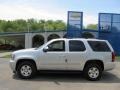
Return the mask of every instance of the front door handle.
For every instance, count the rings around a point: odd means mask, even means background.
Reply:
[[[66,58],[65,60],[66,64],[68,61]]]

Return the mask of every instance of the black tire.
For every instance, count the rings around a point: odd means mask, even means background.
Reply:
[[[35,65],[33,63],[26,61],[24,62],[23,62],[18,65],[17,72],[18,77],[22,79],[28,79],[33,78],[36,74],[37,70]],[[23,75],[21,70],[23,70],[23,67],[29,67],[29,71],[30,69],[31,73],[28,74],[30,75]],[[24,69],[24,71],[25,71],[25,70]],[[28,72],[27,71],[27,73],[28,73]],[[24,72],[24,74],[25,74],[25,73]]]
[[[102,76],[102,69],[101,66],[98,65],[98,64],[94,63],[87,64],[87,66],[85,67],[83,72],[86,79],[90,80],[90,81],[96,81],[99,80],[101,77]],[[93,70],[93,68],[95,69],[96,68],[96,70],[95,71],[94,72],[92,72],[92,75],[90,70]],[[95,73],[95,71],[100,73],[99,74],[98,73]],[[94,74],[93,73],[94,73]],[[96,75],[96,76],[95,76]]]

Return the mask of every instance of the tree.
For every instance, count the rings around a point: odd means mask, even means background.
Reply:
[[[45,26],[45,30],[49,31],[54,30],[54,21],[52,20],[48,20],[47,22],[46,20]]]
[[[29,28],[29,31],[34,31],[32,32],[41,31],[45,31],[45,30],[49,31],[53,30],[51,31],[56,30],[66,30],[66,24],[61,20],[52,21],[54,20],[47,20],[47,21],[40,19],[42,20],[29,19],[27,20],[20,19],[11,21],[0,20],[0,32],[27,32]]]
[[[13,21],[13,25],[14,24],[16,28],[14,29],[17,29],[13,31],[16,32],[24,32],[28,30],[27,23],[27,21],[22,19],[17,20]]]
[[[91,24],[87,25],[86,29],[97,30],[98,25],[96,24]]]
[[[4,32],[13,32],[14,31],[16,27],[15,27],[14,23],[11,22],[13,21],[5,21],[7,22],[3,22],[1,28]]]
[[[54,30],[66,30],[66,24],[61,20],[56,20],[54,23]]]

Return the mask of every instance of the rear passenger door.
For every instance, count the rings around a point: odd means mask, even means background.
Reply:
[[[84,60],[86,52],[86,50],[85,46],[83,42],[79,40],[69,40],[68,42],[69,48],[68,46],[68,51],[69,53],[67,55],[67,61],[68,59],[67,64],[67,69],[70,70],[82,70],[82,67]]]

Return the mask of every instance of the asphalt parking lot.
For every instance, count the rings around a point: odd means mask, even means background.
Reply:
[[[102,79],[99,81],[88,81],[84,79],[80,73],[70,74],[46,74],[44,73],[40,74],[33,79],[27,80],[22,80],[18,78],[14,75],[9,67],[9,59],[1,58],[0,59],[0,90],[89,90],[119,90],[120,88],[120,62],[116,62],[116,68],[113,70],[108,72],[104,72]]]

